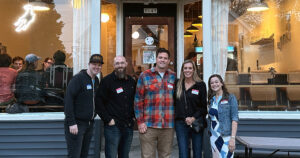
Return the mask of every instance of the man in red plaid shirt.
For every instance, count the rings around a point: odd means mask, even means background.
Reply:
[[[167,69],[170,61],[170,55],[169,51],[163,48],[159,48],[156,53],[156,66],[143,72],[140,76],[137,83],[137,87],[135,97],[135,114],[137,121],[140,134],[140,140],[142,152],[141,151],[142,158],[152,158],[156,157],[156,151],[157,149],[159,158],[169,158],[171,154],[172,145],[174,136],[174,107],[173,94],[175,86],[174,84],[175,82],[176,76],[174,72]]]

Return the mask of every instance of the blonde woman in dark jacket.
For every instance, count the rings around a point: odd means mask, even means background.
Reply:
[[[177,82],[176,91],[175,96],[176,94],[175,107],[175,127],[177,138],[178,145],[179,149],[179,158],[186,158],[190,157],[190,152],[188,147],[190,146],[190,140],[192,140],[193,154],[193,158],[202,158],[202,147],[203,131],[196,132],[191,127],[193,122],[198,118],[202,118],[204,119],[207,113],[207,101],[206,96],[207,96],[205,83],[201,80],[197,74],[195,63],[191,60],[186,60],[182,65],[181,69],[181,73],[179,81]],[[205,120],[203,123],[206,124]]]

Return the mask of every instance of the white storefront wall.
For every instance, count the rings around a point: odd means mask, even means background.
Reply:
[[[117,16],[116,21],[117,25],[116,36],[116,55],[123,55],[123,37],[123,26],[124,28],[123,19],[123,3],[142,3],[140,2],[149,3],[177,3],[177,39],[176,43],[177,47],[177,66],[178,64],[177,73],[179,77],[180,71],[180,66],[184,60],[184,36],[183,38],[184,30],[184,5],[190,3],[198,1],[196,0],[122,0],[111,0],[110,2],[117,4]],[[86,48],[81,50],[77,50],[74,52],[78,55],[82,54],[87,55],[83,50],[91,50],[89,54],[96,53],[100,53],[101,30],[100,13],[101,3],[97,0],[92,0],[92,2],[88,4],[91,5],[96,4],[97,7],[93,6],[91,12],[85,12],[81,14],[87,14],[82,17],[88,17],[88,14],[92,15],[90,20],[89,27],[82,28],[80,29],[85,29],[84,32],[91,32],[90,37],[89,36],[91,42],[87,46],[86,42],[76,39],[78,33],[82,32],[82,30],[78,31],[74,31],[73,41],[75,42],[74,46]],[[203,79],[206,83],[210,75],[214,73],[219,73],[213,68],[213,64],[212,41],[212,0],[203,0],[202,4],[203,18],[203,59],[204,65],[203,70]],[[80,61],[74,60],[74,71],[79,70],[83,68],[88,62],[88,58],[84,58],[84,61]],[[256,117],[257,112],[240,111],[240,117],[245,118],[252,118]],[[278,113],[279,116],[284,116],[290,113],[288,112],[273,112],[273,114]],[[264,115],[263,113],[269,114],[271,112],[265,112],[259,111],[260,116],[270,116],[268,115]],[[300,119],[300,115],[294,115],[292,116],[297,117],[293,119]],[[83,7],[87,7],[87,5]]]

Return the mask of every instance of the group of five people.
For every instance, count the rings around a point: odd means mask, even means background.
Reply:
[[[156,52],[156,66],[141,73],[136,84],[133,78],[126,73],[127,61],[123,56],[118,56],[114,58],[114,71],[102,79],[100,83],[97,74],[100,73],[103,63],[103,59],[101,55],[97,54],[91,55],[87,70],[83,70],[72,78],[67,88],[65,99],[65,134],[67,142],[69,157],[87,157],[94,125],[94,119],[97,113],[104,122],[105,154],[106,158],[128,158],[133,137],[133,129],[136,121],[137,122],[141,147],[141,158],[155,158],[157,153],[158,157],[163,158],[167,158],[171,156],[172,145],[175,131],[176,132],[180,158],[186,158],[191,156],[189,151],[190,141],[192,141],[193,157],[196,158],[202,157],[202,146],[208,144],[202,144],[203,140],[203,130],[197,132],[192,129],[193,122],[199,118],[205,120],[208,113],[208,124],[211,148],[213,157],[218,158],[233,157],[233,153],[235,149],[235,138],[237,129],[238,115],[238,105],[234,95],[228,93],[223,80],[220,75],[215,74],[210,77],[208,83],[208,96],[205,83],[201,80],[197,74],[195,63],[191,60],[187,60],[182,64],[180,77],[177,81],[175,72],[168,69],[170,58],[170,54],[168,50],[161,48]]]

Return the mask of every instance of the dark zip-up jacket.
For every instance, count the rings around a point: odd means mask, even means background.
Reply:
[[[77,124],[75,120],[86,121],[90,121],[94,119],[95,115],[95,100],[94,102],[95,94],[96,90],[99,84],[99,80],[96,75],[94,85],[92,79],[89,75],[88,75],[86,70],[83,70],[77,74],[73,77],[68,85],[65,97],[65,120],[66,122],[69,126]]]
[[[207,113],[207,97],[206,86],[204,82],[197,82],[187,90],[185,92],[187,104],[187,106],[184,105],[186,105],[184,97],[184,92],[185,88],[184,83],[183,81],[182,89],[182,93],[180,99],[177,98],[175,93],[176,100],[175,101],[175,119],[180,120],[185,120],[186,117],[193,117],[197,118],[201,117],[205,117]]]
[[[133,127],[134,123],[134,104],[135,86],[135,82],[133,78],[127,75],[127,79],[118,79],[114,72],[113,72],[102,79],[95,98],[96,104],[96,112],[107,125],[113,118],[118,128],[119,127]]]

